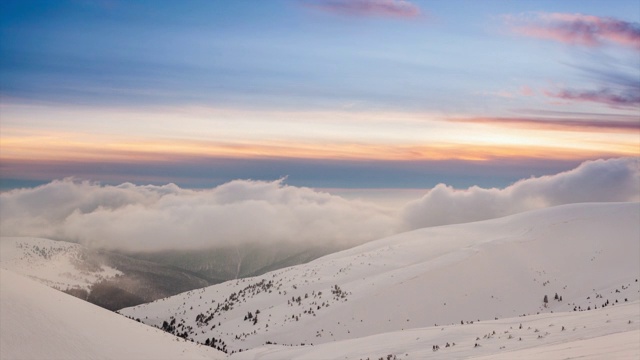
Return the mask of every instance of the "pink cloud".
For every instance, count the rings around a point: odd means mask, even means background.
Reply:
[[[512,29],[516,34],[537,38],[553,40],[569,44],[596,47],[609,43],[614,43],[640,50],[640,25],[638,24],[607,17],[601,17],[579,14],[547,13],[538,13],[532,18],[526,19],[510,17],[508,19],[512,23]]]
[[[547,96],[564,100],[568,100],[586,102],[593,102],[606,104],[615,107],[635,107],[640,106],[640,93],[637,88],[629,88],[619,92],[615,92],[608,88],[603,88],[596,90],[586,90],[581,91],[564,89],[556,92],[550,91],[546,91],[544,92]]]
[[[524,96],[531,96],[535,95],[535,93],[533,89],[527,86],[522,86],[520,89],[520,94]]]
[[[362,16],[366,17],[370,16],[402,18],[415,18],[421,14],[420,8],[406,0],[309,0],[304,3],[314,8],[329,12],[354,16]]]

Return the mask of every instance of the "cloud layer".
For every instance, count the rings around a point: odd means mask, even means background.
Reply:
[[[286,186],[281,182],[235,181],[207,190],[186,190],[172,184],[164,186],[138,186],[131,184],[108,186],[66,179],[31,189],[14,190],[0,195],[0,229],[3,236],[38,236],[72,240],[91,246],[134,251],[211,248],[258,243],[293,243],[353,245],[392,234],[398,230],[396,218],[374,205],[345,199],[305,188]]]
[[[420,15],[420,9],[415,5],[405,0],[316,0],[305,2],[310,6],[317,9],[338,14],[342,14],[351,16],[372,17],[370,16],[400,18],[413,18]]]
[[[443,184],[438,185],[421,198],[410,202],[398,213],[367,202],[351,200],[306,188],[285,185],[282,180],[272,182],[236,180],[214,188],[202,190],[183,189],[173,184],[162,186],[140,186],[127,183],[117,186],[111,186],[69,179],[55,181],[39,187],[14,190],[0,194],[0,233],[4,236],[35,236],[70,240],[101,248],[135,251],[149,251],[179,249],[202,249],[252,244],[293,244],[313,246],[351,246],[390,235],[408,229],[489,219],[532,209],[577,202],[640,201],[640,171],[638,158],[589,161],[572,170],[555,175],[522,180],[504,189],[472,187],[465,190],[458,190]]]
[[[572,203],[593,202],[640,201],[640,164],[637,158],[624,158],[620,159],[589,161],[585,162],[575,169],[555,175],[522,180],[504,189],[488,189],[473,187],[466,190],[457,190],[443,184],[437,186],[420,199],[409,203],[405,208],[402,216],[407,228],[412,229],[433,226],[469,222],[495,218],[529,210]]]
[[[526,36],[557,41],[569,44],[593,47],[597,47],[612,43],[640,50],[640,25],[608,17],[602,17],[580,14],[552,13],[538,13],[527,19],[518,19],[512,28],[515,33]]]

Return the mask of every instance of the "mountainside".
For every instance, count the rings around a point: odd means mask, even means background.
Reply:
[[[119,254],[98,250],[89,249],[78,244],[39,238],[1,237],[0,242],[0,267],[29,277],[47,285],[66,292],[100,306],[112,310],[144,303],[192,289],[205,287],[212,284],[210,280],[184,270],[147,261],[135,259]]]
[[[5,359],[178,359],[223,359],[224,355],[211,348],[184,341],[176,341],[175,337],[118,315],[114,313],[50,288],[25,277],[0,268],[0,358]]]
[[[154,252],[131,253],[126,255],[133,258],[145,260],[186,270],[207,278],[215,282],[220,282],[250,276],[260,275],[270,271],[311,261],[324,255],[343,250],[346,246],[315,246],[281,242],[283,243],[251,244],[246,244],[229,247],[219,247],[211,249],[191,250],[177,250]]]
[[[436,326],[384,333],[360,338],[331,342],[310,346],[293,346],[267,345],[231,355],[233,360],[250,359],[270,360],[293,359],[391,359],[476,359],[481,360],[548,359],[637,359],[640,354],[640,302],[636,302],[581,312],[566,312],[474,322],[474,324]]]
[[[122,272],[91,257],[83,246],[72,243],[39,238],[4,237],[0,239],[0,267],[35,279],[40,282],[63,291],[72,290],[89,290],[93,284],[121,275]]]
[[[640,300],[640,259],[640,203],[610,203],[561,206],[488,221],[423,229],[379,240],[321,258],[309,263],[275,271],[257,277],[231,281],[130,308],[120,310],[123,314],[197,342],[211,344],[230,353],[276,343],[282,346],[315,345],[389,333],[405,332],[411,329],[431,327],[431,331],[450,325],[464,326],[468,324],[541,313],[593,311]],[[476,337],[478,327],[467,335]],[[630,331],[639,329],[636,320]]]

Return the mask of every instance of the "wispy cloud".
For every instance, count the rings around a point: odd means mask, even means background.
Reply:
[[[307,5],[313,8],[328,12],[353,16],[374,17],[410,18],[418,17],[421,13],[420,8],[408,1],[402,0],[309,0],[303,2]]]
[[[550,97],[566,100],[585,102],[592,102],[606,104],[613,107],[635,107],[640,106],[640,87],[629,87],[619,91],[615,91],[608,87],[604,87],[597,90],[573,90],[565,89],[557,91],[544,91],[544,94]]]
[[[520,94],[523,96],[533,96],[535,95],[535,91],[531,88],[530,87],[525,85],[520,88]]]
[[[473,117],[475,118],[453,119],[449,121],[464,123],[474,123],[502,125],[512,127],[542,129],[551,130],[574,131],[584,132],[585,131],[594,131],[599,132],[603,131],[618,132],[635,132],[640,130],[640,124],[637,120],[627,121],[623,120],[599,119],[583,119],[575,118],[571,119],[561,118],[540,118],[518,117]]]
[[[526,36],[557,41],[569,44],[591,47],[603,46],[608,43],[613,43],[631,48],[640,49],[640,24],[628,22],[608,17],[602,17],[580,14],[552,13],[535,13],[522,16],[508,16],[507,20],[515,33]]]

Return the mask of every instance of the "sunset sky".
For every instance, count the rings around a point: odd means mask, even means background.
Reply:
[[[321,188],[427,188],[443,182],[455,187],[507,185],[515,180],[567,170],[588,159],[640,156],[640,5],[637,0],[523,1],[283,0],[257,1],[141,1],[107,0],[42,1],[8,0],[0,4],[0,175],[3,189],[36,184],[72,176],[107,183],[163,184],[172,182],[184,187],[210,187],[235,179],[275,180],[286,176],[288,184]]]

